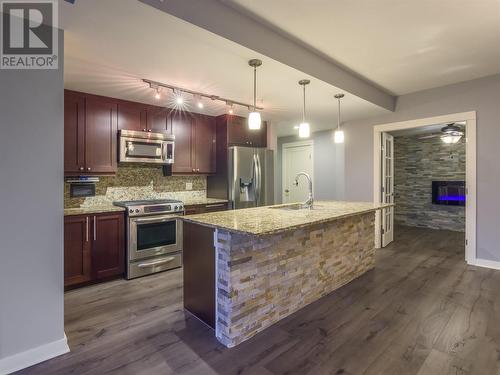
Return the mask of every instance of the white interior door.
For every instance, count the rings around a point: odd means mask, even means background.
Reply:
[[[382,133],[382,169],[381,167],[382,174],[381,201],[384,203],[394,203],[394,141],[393,136],[387,133]],[[382,210],[382,246],[384,247],[394,240],[394,207],[393,207]]]
[[[283,158],[282,169],[283,173],[282,180],[282,197],[283,203],[292,203],[305,201],[308,197],[308,184],[305,178],[301,177],[298,185],[293,184],[297,173],[304,172],[310,175],[313,180],[313,144],[310,142],[301,142],[297,143],[283,144]]]

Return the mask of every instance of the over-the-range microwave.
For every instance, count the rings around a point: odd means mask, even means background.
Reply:
[[[119,162],[130,163],[174,164],[174,145],[175,136],[159,133],[125,130],[120,130],[119,139]]]

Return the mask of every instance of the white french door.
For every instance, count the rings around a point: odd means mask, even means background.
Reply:
[[[382,166],[381,170],[382,174],[381,179],[382,183],[381,190],[381,203],[394,203],[394,140],[392,135],[384,132],[382,135],[382,156],[381,158]],[[390,207],[382,210],[382,247],[388,246],[387,245],[394,240],[394,207]]]

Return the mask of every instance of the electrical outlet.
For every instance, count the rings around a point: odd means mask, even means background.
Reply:
[[[185,188],[187,190],[192,190],[193,188],[193,184],[191,182],[187,182]]]

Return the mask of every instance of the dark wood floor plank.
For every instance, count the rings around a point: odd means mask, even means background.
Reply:
[[[182,269],[129,281],[119,280],[71,291],[65,294],[65,329],[72,352],[24,370],[19,374],[141,374],[231,374],[270,375],[285,374],[420,375],[459,374],[500,375],[500,272],[466,265],[464,261],[464,233],[405,227],[399,227],[395,230],[396,239],[391,245],[377,252],[375,269],[276,324],[235,348],[227,349],[216,341],[213,330],[182,309]]]

